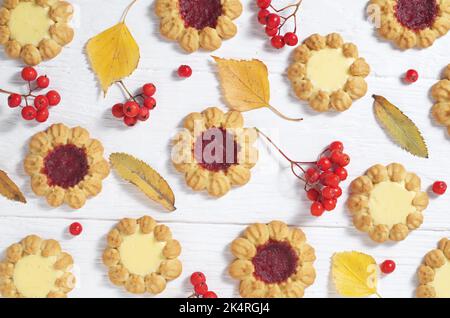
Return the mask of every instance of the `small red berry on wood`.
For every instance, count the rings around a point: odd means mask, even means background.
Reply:
[[[269,14],[270,16],[270,11],[266,9],[261,9],[258,13],[258,20],[260,24],[265,25],[266,25],[267,21],[267,18]]]
[[[392,260],[385,260],[380,266],[381,271],[385,274],[389,274],[395,271],[396,267],[396,263]]]
[[[114,117],[119,118],[123,118],[125,115],[123,109],[124,105],[121,103],[117,103],[119,104],[115,104],[112,108],[112,113]]]
[[[203,296],[203,298],[218,298],[217,294],[216,293],[212,291],[210,291],[206,292]]]
[[[49,78],[45,75],[43,76],[39,76],[36,81],[36,84],[38,88],[44,89],[48,87],[50,83]]]
[[[271,0],[257,0],[257,6],[262,9],[266,9],[270,6],[271,2]]]
[[[181,65],[178,69],[178,71],[177,72],[179,77],[183,78],[187,78],[191,77],[192,73],[192,70],[190,66],[186,65]]]
[[[335,141],[331,143],[329,147],[329,149],[332,153],[334,151],[343,152],[344,148],[343,143],[339,141]]]
[[[348,173],[346,169],[342,167],[337,167],[334,172],[340,179],[341,181],[345,181],[347,179],[348,175]]]
[[[321,202],[316,201],[312,203],[310,211],[312,215],[317,217],[321,216],[324,212],[324,207]]]
[[[283,37],[279,35],[275,35],[277,36],[273,36],[271,40],[271,44],[274,48],[279,49],[283,48],[285,44]]]
[[[204,274],[201,272],[195,272],[191,275],[190,280],[191,284],[194,286],[199,284],[202,283],[206,282],[206,278]]]
[[[46,95],[47,98],[49,102],[50,107],[51,106],[55,106],[59,104],[61,100],[61,96],[60,95],[57,91],[53,90],[50,90]]]
[[[143,121],[144,121],[148,120],[150,114],[150,110],[149,109],[145,107],[141,107],[139,111],[139,113],[137,117],[138,117],[138,120]]]
[[[407,71],[405,77],[405,81],[408,83],[413,83],[417,81],[419,77],[419,75],[417,71],[413,69],[411,69]]]
[[[123,109],[125,116],[130,117],[136,117],[139,113],[140,108],[138,103],[134,101],[128,101],[124,104]]]
[[[151,83],[148,83],[144,85],[142,90],[144,95],[148,97],[150,97],[154,95],[156,91],[156,87],[155,85]]]
[[[49,101],[46,96],[42,95],[38,95],[34,100],[34,105],[38,111],[39,110],[49,107]]]
[[[155,98],[151,97],[147,97],[146,99],[145,97],[144,103],[144,107],[145,107],[150,110],[154,109],[156,106],[156,102]]]
[[[41,123],[46,122],[49,116],[49,112],[48,108],[42,108],[37,111],[36,117],[36,121]]]
[[[443,181],[435,181],[432,187],[432,191],[436,194],[438,195],[442,195],[446,192],[447,188],[447,184]]]
[[[21,104],[22,98],[22,96],[18,94],[12,93],[8,98],[8,103],[9,107],[13,108],[17,107]]]
[[[292,32],[289,32],[284,35],[284,42],[289,46],[295,46],[297,45],[299,41],[297,36],[296,34]]]
[[[24,81],[28,81],[29,82],[34,81],[37,77],[38,75],[36,70],[32,67],[28,66],[29,67],[24,67],[21,72],[21,76]]]
[[[32,120],[36,118],[37,112],[35,108],[31,106],[27,106],[22,109],[21,114],[23,119],[28,121]]]
[[[317,201],[319,198],[320,197],[320,193],[315,189],[309,189],[307,192],[307,196],[310,201]]]
[[[321,157],[317,163],[317,166],[320,170],[325,171],[329,170],[332,166],[332,163],[329,158],[325,157]]]
[[[82,225],[78,222],[73,222],[69,227],[69,231],[71,235],[76,236],[80,235],[81,234],[83,229]]]

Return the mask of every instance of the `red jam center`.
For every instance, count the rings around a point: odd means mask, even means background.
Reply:
[[[222,15],[222,6],[220,0],[179,0],[179,7],[181,16],[185,22],[186,27],[192,27],[200,30],[204,28],[209,27],[216,28],[218,18]]]
[[[49,185],[54,186],[58,186],[67,189],[76,185],[84,179],[88,172],[89,167],[85,150],[76,146],[71,144],[58,146],[49,153],[44,160],[44,167],[43,171],[48,178]]]
[[[432,26],[438,13],[438,6],[436,0],[397,0],[396,10],[395,13],[398,21],[404,26],[414,31],[419,31]]]
[[[257,247],[257,252],[252,261],[255,269],[254,274],[256,278],[268,284],[281,283],[286,281],[289,277],[295,273],[298,261],[298,256],[288,242],[270,241],[267,244]]]
[[[210,171],[216,172],[221,171],[226,171],[231,166],[238,163],[238,145],[235,140],[233,135],[227,132],[226,129],[220,128],[210,128],[202,133],[197,139],[194,145],[194,158],[202,167]]]

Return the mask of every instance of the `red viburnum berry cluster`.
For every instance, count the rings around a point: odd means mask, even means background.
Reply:
[[[265,26],[265,32],[271,39],[271,43],[272,47],[279,49],[283,48],[285,45],[294,46],[298,44],[299,40],[296,34],[297,30],[297,14],[301,4],[302,0],[297,1],[297,3],[289,5],[280,9],[276,9],[272,4],[272,0],[256,0],[257,6],[259,7],[258,18],[259,23]],[[292,17],[294,21],[294,27],[293,31],[287,32],[283,35],[282,32],[283,28]],[[289,10],[294,11],[287,16],[280,15]]]
[[[192,298],[218,298],[217,294],[213,291],[209,291],[206,283],[206,279],[205,275],[201,272],[195,272],[191,275],[190,280],[191,283],[194,288],[194,294],[189,297]]]
[[[48,91],[46,94],[35,94],[36,91],[48,88],[50,82],[49,78],[45,75],[38,76],[37,71],[32,67],[27,66],[22,69],[21,74],[21,78],[28,83],[28,94],[20,94],[0,89],[1,94],[2,93],[8,94],[8,106],[11,108],[22,107],[21,115],[23,119],[28,121],[35,120],[41,123],[47,121],[49,114],[49,107],[58,105],[61,100],[61,96],[57,91],[53,90]]]
[[[138,121],[147,121],[150,115],[150,111],[156,107],[156,101],[154,97],[153,97],[156,91],[156,86],[151,83],[144,84],[142,88],[141,93],[133,96],[121,81],[117,83],[125,90],[129,97],[125,103],[119,103],[115,104],[112,108],[112,113],[114,117],[122,119],[126,125],[131,127],[135,125]],[[141,99],[142,103],[139,103],[138,99]]]
[[[342,190],[339,185],[343,181],[347,179],[348,175],[347,171],[345,167],[350,163],[350,157],[343,152],[344,147],[342,142],[336,141],[330,144],[321,154],[319,160],[312,162],[302,162],[292,160],[283,153],[268,136],[258,130],[259,134],[268,140],[291,164],[291,170],[296,177],[305,182],[304,189],[308,198],[312,203],[310,209],[311,215],[319,217],[326,211],[333,211],[336,207],[338,198],[342,195]],[[303,168],[306,165],[310,165],[308,169]],[[302,172],[298,173],[298,168]]]

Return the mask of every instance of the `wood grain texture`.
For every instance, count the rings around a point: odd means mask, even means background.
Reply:
[[[153,1],[139,1],[128,17],[128,26],[142,49],[139,69],[125,81],[128,86],[136,89],[148,81],[157,85],[157,108],[150,114],[150,121],[129,129],[109,114],[111,106],[124,98],[118,87],[112,87],[104,99],[84,53],[85,42],[91,37],[117,22],[128,0],[115,1],[97,0],[94,10],[90,0],[72,0],[77,10],[75,39],[56,59],[38,66],[39,72],[49,74],[51,85],[61,91],[63,102],[52,110],[48,124],[62,122],[70,126],[83,126],[104,144],[107,156],[113,152],[126,152],[146,161],[168,181],[176,195],[177,211],[169,215],[137,190],[112,173],[104,182],[103,192],[76,212],[66,207],[51,210],[43,199],[34,195],[22,166],[29,137],[48,126],[23,122],[17,110],[8,109],[5,96],[0,98],[0,169],[7,171],[22,189],[29,203],[24,205],[0,199],[0,251],[30,233],[61,240],[63,247],[74,255],[78,267],[81,284],[71,295],[78,297],[121,297],[128,296],[108,282],[105,268],[100,262],[105,235],[118,219],[148,214],[170,226],[183,247],[182,257],[184,268],[182,277],[171,283],[161,297],[183,297],[189,295],[188,275],[195,270],[206,271],[210,287],[221,296],[238,296],[237,283],[229,278],[226,269],[230,261],[229,244],[250,223],[278,219],[303,228],[317,253],[317,281],[306,293],[306,297],[335,297],[336,293],[329,278],[331,256],[335,251],[358,250],[372,255],[380,262],[389,257],[398,262],[398,271],[380,281],[380,293],[386,297],[412,297],[416,283],[414,274],[424,254],[435,246],[439,239],[450,234],[450,195],[432,199],[422,227],[398,244],[375,245],[364,235],[355,230],[344,206],[347,190],[335,211],[317,219],[310,217],[308,203],[301,190],[303,186],[290,173],[289,165],[260,141],[260,161],[253,170],[250,183],[217,200],[191,191],[170,163],[170,140],[181,126],[181,121],[188,113],[212,106],[226,108],[220,94],[215,66],[209,52],[200,52],[190,55],[183,53],[175,43],[166,41],[159,35],[157,19],[153,13]],[[440,78],[442,69],[449,63],[450,35],[439,39],[430,49],[401,52],[376,36],[374,28],[365,17],[366,1],[345,0],[337,1],[321,0],[305,1],[299,19],[299,35],[302,40],[313,33],[340,32],[345,39],[358,45],[360,53],[371,65],[373,71],[368,78],[369,93],[343,114],[315,114],[304,104],[295,99],[285,74],[292,50],[273,51],[256,21],[254,1],[244,0],[244,14],[237,20],[239,34],[225,43],[214,55],[227,58],[257,58],[267,63],[271,85],[271,104],[288,116],[306,118],[302,123],[286,122],[265,109],[244,113],[247,126],[256,126],[271,136],[292,157],[301,160],[312,160],[330,141],[341,139],[352,158],[345,187],[374,163],[400,162],[422,178],[423,188],[427,188],[438,178],[450,181],[447,168],[450,155],[450,141],[443,128],[434,124],[430,116],[432,101],[429,96],[431,86]],[[391,142],[377,123],[372,110],[372,94],[383,95],[395,104],[417,124],[429,145],[430,159],[415,158]],[[19,78],[20,64],[10,60],[0,51],[0,87],[7,89],[22,87]],[[72,220],[82,221],[85,230],[79,238],[71,239],[64,234]],[[403,85],[401,77],[408,68],[418,69],[421,79],[413,85]],[[180,64],[189,64],[195,71],[189,80],[179,80],[174,73]]]

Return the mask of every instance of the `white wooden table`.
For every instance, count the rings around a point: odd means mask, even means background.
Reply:
[[[363,234],[355,230],[344,206],[346,190],[336,210],[317,219],[309,215],[309,204],[301,190],[302,186],[290,172],[289,165],[260,142],[261,160],[253,170],[251,182],[218,200],[191,191],[170,164],[170,140],[180,126],[185,114],[212,106],[226,107],[220,93],[215,67],[209,53],[203,52],[188,55],[180,51],[176,43],[165,41],[159,34],[158,21],[153,12],[153,0],[139,0],[126,20],[141,49],[140,68],[125,82],[132,90],[147,82],[156,83],[158,107],[151,115],[150,121],[130,129],[110,115],[111,105],[124,99],[119,88],[113,87],[106,98],[102,97],[95,76],[90,70],[84,48],[88,39],[118,21],[128,0],[72,0],[77,10],[75,39],[58,58],[38,67],[38,72],[47,73],[64,98],[62,104],[53,110],[48,123],[39,125],[22,121],[18,111],[7,108],[6,97],[2,97],[0,112],[0,168],[8,172],[24,191],[29,203],[24,205],[0,199],[0,251],[30,233],[60,240],[64,249],[74,256],[79,285],[72,293],[71,297],[129,297],[126,293],[110,284],[101,260],[106,234],[119,219],[147,214],[170,226],[176,238],[182,243],[183,275],[169,285],[161,297],[187,297],[192,290],[187,279],[193,271],[203,271],[208,277],[208,285],[222,297],[238,297],[238,283],[228,276],[227,267],[232,260],[229,245],[249,223],[278,219],[303,229],[317,253],[317,280],[308,290],[305,297],[337,297],[330,279],[330,257],[335,251],[358,250],[372,255],[380,262],[388,258],[396,260],[398,268],[393,274],[381,279],[379,290],[384,297],[413,297],[416,283],[415,272],[424,254],[435,246],[439,239],[450,235],[450,194],[431,200],[423,226],[404,241],[396,244],[375,245]],[[315,114],[294,98],[286,74],[292,50],[288,48],[277,52],[271,49],[260,25],[256,22],[254,1],[244,0],[244,13],[237,21],[240,33],[213,54],[223,57],[244,58],[259,58],[269,66],[273,105],[290,116],[305,116],[303,123],[286,122],[267,110],[258,110],[244,114],[247,126],[257,126],[273,137],[294,158],[305,160],[313,159],[332,140],[342,140],[352,157],[346,189],[351,180],[376,163],[399,162],[420,175],[426,188],[439,178],[449,181],[450,142],[443,129],[433,123],[429,113],[432,103],[429,93],[431,87],[439,78],[442,70],[449,62],[450,36],[441,38],[430,49],[401,52],[377,37],[374,29],[365,16],[366,1],[344,0],[305,0],[300,14],[299,35],[301,40],[313,33],[340,32],[347,41],[355,42],[372,67],[368,95],[343,114]],[[172,214],[165,213],[135,188],[121,180],[113,173],[105,181],[102,193],[76,212],[66,207],[50,209],[44,199],[33,194],[22,166],[30,136],[51,124],[60,122],[71,126],[82,125],[104,144],[107,154],[118,151],[128,152],[146,161],[166,177],[175,192],[177,211]],[[394,145],[376,123],[373,113],[371,97],[374,93],[384,95],[398,105],[421,129],[429,145],[430,159],[417,159]],[[21,64],[6,58],[2,50],[0,68],[1,88],[14,89],[22,85],[18,74]],[[410,68],[418,69],[421,80],[407,87],[401,81],[402,74]],[[189,80],[179,80],[174,73],[180,64],[189,64],[195,73]],[[74,221],[80,221],[84,227],[82,235],[74,239],[67,235],[67,226]]]

